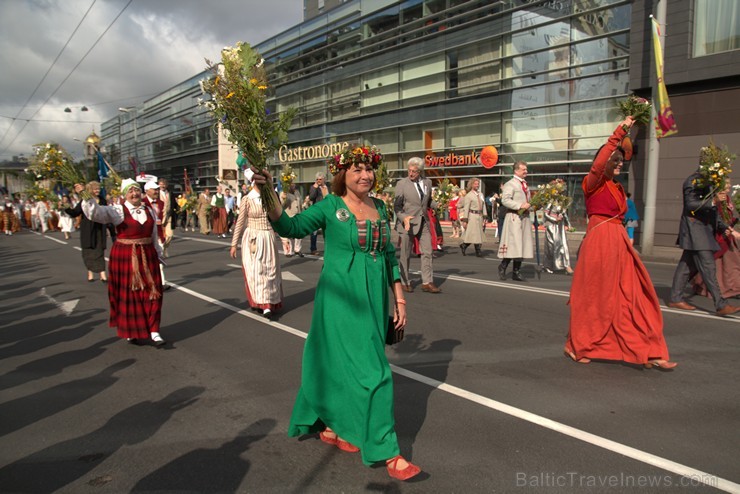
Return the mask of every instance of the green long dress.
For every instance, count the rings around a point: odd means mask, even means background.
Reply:
[[[324,266],[317,286],[311,326],[304,348],[301,386],[296,399],[288,433],[292,436],[320,432],[326,425],[335,431],[338,436],[360,448],[363,462],[369,465],[399,455],[397,436],[394,429],[392,373],[385,354],[385,337],[389,314],[388,289],[392,281],[400,280],[385,204],[381,200],[373,199],[380,218],[379,222],[366,221],[367,231],[366,247],[360,246],[356,219],[340,197],[331,195],[301,213],[289,218],[285,213],[272,226],[281,237],[301,238],[320,228],[325,232]],[[371,252],[373,228],[379,230],[378,252]]]

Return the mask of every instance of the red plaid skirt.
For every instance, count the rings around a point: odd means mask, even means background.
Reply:
[[[117,241],[113,244],[110,255],[108,292],[110,305],[110,315],[109,326],[117,328],[118,336],[122,338],[150,338],[150,333],[159,331],[162,305],[162,284],[158,258],[156,250],[153,244],[138,245],[126,244]],[[143,289],[132,290],[133,275],[132,252],[135,248],[138,262],[138,270],[145,285]],[[148,286],[147,277],[144,270],[147,265],[159,295],[155,298],[151,298],[151,292]]]

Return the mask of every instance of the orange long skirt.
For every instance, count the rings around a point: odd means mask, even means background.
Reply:
[[[663,335],[663,320],[658,298],[649,275],[638,255],[630,243],[625,229],[618,220],[592,215],[580,250],[570,295],[570,325],[566,348],[580,358],[615,360],[636,364],[643,364],[652,359],[669,359],[668,349]]]

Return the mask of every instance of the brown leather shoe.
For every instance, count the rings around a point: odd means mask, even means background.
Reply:
[[[422,291],[430,293],[439,293],[442,291],[438,287],[433,284],[435,283],[429,283],[427,284],[422,284]]]
[[[402,284],[402,290],[405,292],[411,293],[413,292],[413,288],[411,284]]]
[[[679,301],[681,302],[670,302],[666,305],[669,307],[677,309],[691,311],[696,310],[695,306],[691,305],[684,301]]]
[[[720,316],[724,316],[734,314],[740,311],[740,307],[731,305],[728,304],[717,312],[716,314]]]

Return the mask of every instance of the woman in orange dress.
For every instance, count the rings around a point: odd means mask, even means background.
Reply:
[[[663,334],[663,321],[659,301],[648,272],[630,242],[622,221],[627,210],[626,195],[621,185],[613,178],[621,172],[625,151],[619,146],[635,120],[627,116],[597,153],[589,173],[584,179],[582,186],[586,200],[586,208],[589,219],[587,231],[580,249],[569,300],[571,317],[569,332],[565,347],[565,354],[578,363],[588,363],[593,359],[614,360],[663,369],[673,369],[677,364],[669,361],[668,349]]]

